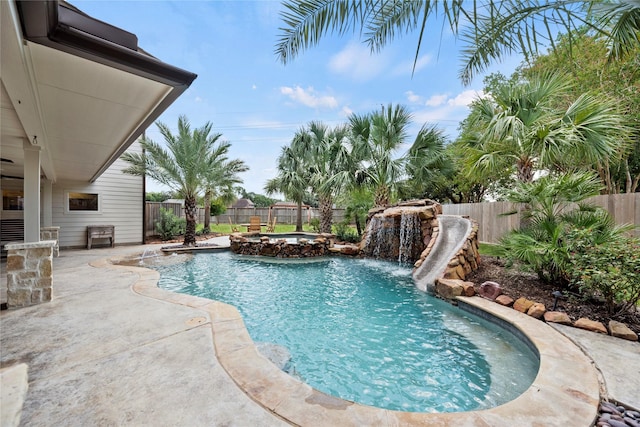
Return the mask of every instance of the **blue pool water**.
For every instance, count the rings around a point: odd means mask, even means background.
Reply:
[[[262,257],[245,257],[224,252],[195,255],[186,263],[154,267],[161,272],[160,287],[170,290],[213,299],[237,306],[254,341],[272,343],[286,347],[292,355],[287,371],[318,390],[345,399],[387,409],[418,412],[444,412],[463,411],[494,406],[513,399],[527,389],[537,373],[538,359],[524,344],[507,332],[416,289],[412,282],[410,268],[383,261],[334,257],[317,261],[284,262]]]

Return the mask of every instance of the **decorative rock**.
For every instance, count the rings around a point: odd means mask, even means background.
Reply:
[[[458,296],[462,296],[463,290],[462,281],[458,280],[442,279],[437,279],[435,290],[438,295],[445,299],[453,299]]]
[[[612,336],[632,341],[638,341],[638,335],[629,328],[623,323],[612,320],[610,320],[608,326],[609,326],[609,330]]]
[[[514,299],[506,295],[503,294],[498,296],[495,300],[495,302],[499,304],[507,307],[511,306],[514,302]]]
[[[571,325],[571,321],[569,317],[566,313],[562,312],[552,311],[548,311],[544,313],[544,320],[549,323],[557,323],[567,325]]]
[[[546,311],[544,304],[538,303],[534,303],[527,311],[527,315],[528,315],[537,319],[543,318],[542,317]]]
[[[583,329],[599,333],[607,334],[607,330],[605,326],[601,322],[595,321],[585,318],[579,318],[574,324],[574,326]]]
[[[352,245],[348,245],[341,248],[340,251],[342,254],[347,255],[353,256],[358,255],[360,251],[358,246]]]
[[[523,313],[527,312],[531,306],[533,306],[534,302],[523,297],[521,297],[516,300],[513,305],[514,309]]]
[[[630,427],[624,421],[614,420],[616,419],[609,419],[607,423],[612,427]]]
[[[482,297],[494,301],[498,296],[502,294],[502,290],[500,285],[498,283],[490,281],[485,281],[487,282],[482,283],[480,287],[479,294]]]
[[[463,288],[463,295],[468,297],[476,295],[475,294],[474,283],[472,282],[464,282],[461,284]]]

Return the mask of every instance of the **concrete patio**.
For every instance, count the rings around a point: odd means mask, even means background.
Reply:
[[[208,300],[170,293],[156,288],[157,273],[145,269],[112,266],[105,260],[131,254],[140,254],[146,249],[159,249],[160,245],[83,250],[66,250],[54,259],[54,298],[50,303],[14,310],[2,311],[0,318],[2,330],[0,340],[2,368],[23,362],[29,366],[29,387],[20,425],[233,425],[237,426],[316,425],[391,425],[425,424],[424,414],[406,414],[355,405],[314,392],[307,386],[288,382],[287,377],[247,345],[247,335],[235,311]],[[517,425],[531,425],[531,418],[512,418],[519,404],[523,413],[534,413],[545,404],[548,412],[563,411],[577,423],[561,425],[585,425],[583,417],[595,419],[599,388],[580,350],[551,328],[541,324],[553,336],[557,335],[559,348],[541,350],[554,363],[541,365],[541,371],[554,370],[564,359],[583,379],[585,390],[578,390],[568,371],[543,372],[553,378],[536,378],[532,392],[541,395],[550,390],[559,400],[541,401],[532,394],[492,410],[454,414],[425,414],[442,416],[429,418],[437,425],[512,425],[515,420],[529,420]],[[619,381],[608,397],[631,404],[628,398],[637,388],[637,381]],[[619,364],[617,360],[593,357],[609,383],[608,372],[613,372],[608,363]],[[640,366],[640,351],[627,356],[627,366]],[[564,381],[568,383],[566,392],[549,383]],[[264,375],[257,388],[255,375],[261,368]],[[542,424],[551,425],[545,414],[539,414]]]

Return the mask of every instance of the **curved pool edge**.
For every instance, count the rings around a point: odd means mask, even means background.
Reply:
[[[283,372],[258,352],[245,326],[241,315],[235,307],[221,302],[160,289],[157,285],[160,276],[157,271],[142,267],[118,265],[119,256],[91,263],[95,267],[111,267],[129,269],[140,276],[131,289],[139,295],[204,311],[209,316],[216,356],[221,366],[245,393],[271,413],[295,425],[306,426],[324,425],[343,426],[375,425],[380,426],[418,425],[441,426],[526,426],[543,425],[586,426],[594,424],[600,399],[600,386],[596,370],[591,359],[566,337],[539,320],[479,297],[457,297],[461,307],[469,311],[480,310],[484,318],[497,323],[505,322],[511,325],[535,347],[540,359],[539,371],[530,387],[516,399],[496,407],[475,411],[448,413],[422,413],[394,411],[358,404],[325,394]]]

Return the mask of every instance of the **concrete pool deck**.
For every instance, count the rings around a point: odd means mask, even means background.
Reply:
[[[1,312],[0,358],[3,367],[22,362],[29,364],[29,389],[22,414],[22,425],[258,425],[262,426],[301,425],[448,425],[462,426],[589,425],[595,420],[599,395],[599,384],[593,363],[578,347],[552,328],[539,321],[473,297],[469,304],[498,307],[497,316],[509,319],[535,343],[541,354],[541,371],[527,392],[513,401],[489,410],[446,414],[421,414],[390,411],[354,404],[322,394],[284,374],[255,350],[237,310],[228,305],[206,299],[176,294],[156,288],[158,273],[143,268],[112,265],[108,260],[141,253],[146,249],[158,249],[163,245],[148,245],[85,250],[65,250],[54,261],[54,298],[50,303]],[[636,353],[627,365],[640,364],[640,354]]]

